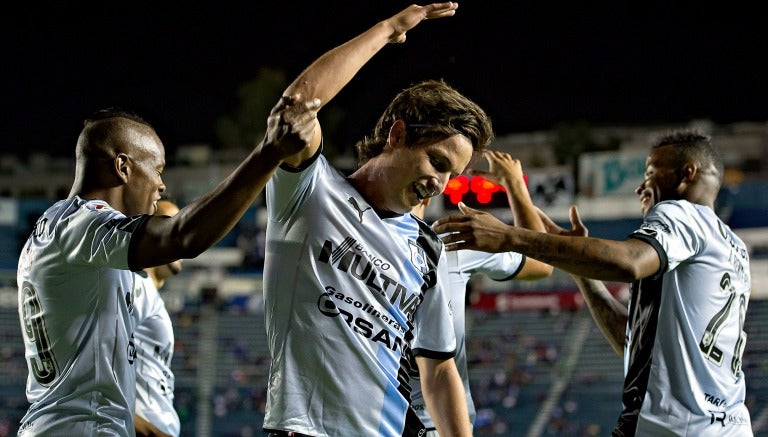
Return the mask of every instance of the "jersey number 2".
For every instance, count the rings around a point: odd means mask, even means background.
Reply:
[[[724,306],[710,321],[700,342],[700,348],[708,360],[720,366],[723,360],[723,351],[716,345],[716,341],[719,335],[724,328],[732,307],[737,296],[735,292],[732,288],[730,275],[726,272],[720,280],[720,285],[721,289],[729,294],[729,298]],[[746,312],[746,297],[742,294],[738,294],[739,316],[739,337],[734,345],[733,358],[731,364],[731,371],[734,377],[739,378],[741,371],[741,359],[746,341],[746,334],[743,329]]]

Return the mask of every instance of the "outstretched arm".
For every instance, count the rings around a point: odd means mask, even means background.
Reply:
[[[506,192],[513,218],[513,222],[515,226],[540,232],[545,232],[544,225],[530,196],[520,160],[514,158],[508,153],[490,150],[486,150],[484,155],[489,165],[489,171],[473,170],[469,172],[474,176],[481,176],[499,185],[503,186]],[[549,277],[555,269],[550,265],[532,258],[528,258],[520,272],[514,278],[518,280],[534,280]]]
[[[314,154],[320,145],[321,133],[316,117],[317,111],[340,90],[373,55],[389,42],[404,42],[406,32],[423,20],[453,15],[458,5],[450,2],[422,6],[412,5],[394,16],[379,23],[359,36],[323,55],[306,69],[285,91],[269,117],[266,137],[229,177],[199,199],[183,208],[172,218],[153,216],[137,239],[129,262],[132,268],[145,268],[167,263],[177,259],[194,258],[214,244],[230,231],[248,207],[255,201],[278,166],[283,163],[296,166]]]
[[[406,41],[406,32],[425,20],[453,16],[459,4],[452,2],[445,3],[436,3],[424,6],[412,5],[393,16],[376,24],[368,30],[347,42],[328,51],[306,68],[287,88],[283,95],[298,95],[305,99],[319,98],[323,105],[330,101],[379,50],[389,43],[401,43]],[[314,155],[321,142],[321,134],[319,124],[309,148],[285,160],[288,165],[297,166]]]
[[[436,221],[432,227],[438,234],[451,233],[443,238],[447,250],[473,249],[489,252],[517,251],[570,273],[589,278],[611,281],[629,282],[653,275],[659,271],[660,263],[658,254],[651,245],[640,240],[631,238],[623,241],[618,241],[588,237],[573,237],[537,232],[505,224],[490,214],[470,208],[460,202],[459,207],[463,214],[446,216]]]
[[[307,147],[315,129],[316,121],[316,112],[320,105],[318,99],[297,103],[296,98],[284,97],[273,109],[269,117],[266,136],[251,153],[228,177],[207,193],[181,209],[174,217],[156,216],[150,217],[143,231],[136,235],[130,267],[138,269],[165,264],[179,259],[194,258],[217,242],[233,228],[245,211],[257,198],[278,166],[286,156],[290,156]]]
[[[626,306],[613,297],[603,282],[571,274],[576,283],[597,325],[613,349],[619,356],[623,356],[626,336],[626,327],[628,319],[628,312]],[[572,205],[569,212],[572,229],[568,231],[555,224],[543,211],[537,210],[548,233],[567,236],[587,236],[588,232],[578,213],[577,207]]]

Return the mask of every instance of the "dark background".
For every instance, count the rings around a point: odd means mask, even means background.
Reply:
[[[585,121],[595,125],[614,124],[681,123],[703,117],[719,123],[768,120],[766,51],[768,28],[758,6],[729,2],[682,4],[678,2],[563,2],[492,0],[465,0],[454,17],[422,23],[409,33],[407,43],[384,48],[333,101],[348,113],[339,129],[341,141],[350,144],[367,132],[392,96],[401,89],[426,78],[442,78],[484,107],[492,117],[497,134],[549,129],[559,122]],[[261,2],[179,2],[17,3],[5,9],[0,34],[3,53],[0,126],[0,151],[23,154],[38,151],[70,156],[83,118],[101,107],[116,105],[138,112],[155,126],[169,151],[184,143],[216,143],[215,119],[235,109],[238,85],[254,77],[262,66],[283,69],[290,80],[319,55],[409,5],[409,1],[363,1]]]

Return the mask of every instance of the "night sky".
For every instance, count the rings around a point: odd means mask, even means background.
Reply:
[[[338,141],[350,144],[367,133],[395,92],[423,79],[442,78],[487,109],[498,135],[551,128],[559,122],[585,121],[592,124],[684,123],[695,118],[707,118],[719,123],[739,121],[768,121],[768,29],[761,11],[732,2],[684,6],[670,2],[567,2],[488,0],[462,1],[454,17],[422,23],[407,34],[407,43],[385,47],[332,102],[346,112]],[[115,105],[137,111],[156,127],[168,150],[186,143],[216,143],[215,118],[235,110],[238,85],[254,77],[261,67],[281,68],[291,80],[315,58],[410,4],[402,1],[362,1],[260,2],[105,2],[86,5],[73,2],[16,4],[20,12],[6,10],[0,34],[2,42],[2,114],[0,118],[2,152],[26,153],[43,150],[70,157],[84,117],[99,108]]]

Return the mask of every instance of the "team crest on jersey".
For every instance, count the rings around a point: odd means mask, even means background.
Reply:
[[[667,224],[656,221],[651,222],[649,221],[642,224],[638,232],[645,234],[649,236],[655,237],[658,233],[660,231],[666,234],[670,234],[671,230]]]
[[[408,240],[410,251],[412,264],[419,269],[422,274],[427,274],[429,271],[426,255],[422,247],[412,240]]]
[[[85,207],[90,210],[95,211],[96,211],[109,208],[109,205],[104,202],[98,201],[91,201],[87,203],[86,202]]]

